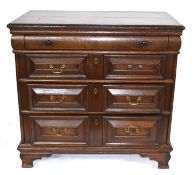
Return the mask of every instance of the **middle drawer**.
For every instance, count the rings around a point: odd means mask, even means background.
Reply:
[[[101,85],[99,84],[81,85],[41,84],[27,84],[28,92],[28,98],[29,110],[42,111],[62,111],[67,112],[71,111],[88,112],[101,112],[108,113],[112,112],[133,113],[159,113],[163,110],[164,98],[163,94],[167,92],[165,85],[149,85],[145,84],[117,85]]]

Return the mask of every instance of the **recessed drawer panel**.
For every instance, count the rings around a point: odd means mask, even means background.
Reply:
[[[104,69],[105,79],[164,79],[165,76],[166,56],[162,55],[106,55],[105,58]]]
[[[67,117],[59,116],[31,116],[32,122],[32,143],[35,144],[61,144],[82,145],[86,145],[88,144],[89,124],[88,117],[86,116],[77,116],[79,117],[71,116],[65,116]]]
[[[86,60],[87,55],[67,55],[61,54],[63,55],[53,54],[36,54],[32,55],[28,54],[30,55],[26,55],[27,61],[27,67],[28,77],[33,78],[45,78],[43,79],[52,78],[56,78],[61,79],[59,78],[72,79],[86,79],[87,75]]]
[[[33,36],[27,35],[29,36],[25,36],[25,49],[45,50],[132,50],[130,51],[137,50],[151,50],[155,51],[158,50],[160,51],[167,50],[168,44],[168,37],[166,36],[134,36],[130,37],[126,36]]]
[[[160,85],[104,85],[104,90],[105,98],[104,103],[105,111],[110,112],[123,112],[142,113],[157,113],[161,112],[163,101],[163,91],[164,87]]]
[[[159,145],[159,143],[160,137],[159,139],[160,131],[160,116],[152,116],[152,117],[145,115],[147,116],[139,116],[117,117],[119,116],[113,117],[105,116],[104,119],[104,128],[103,132],[104,138],[104,145],[107,146],[116,146],[137,145]]]
[[[88,86],[82,85],[61,85],[35,84],[30,84],[28,85],[29,99],[29,106],[30,110],[41,110],[52,111],[56,110],[69,111],[86,111],[87,109],[87,92],[86,87]]]

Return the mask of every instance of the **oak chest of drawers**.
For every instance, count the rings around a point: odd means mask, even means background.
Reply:
[[[32,167],[33,160],[56,153],[136,153],[157,161],[159,168],[168,168],[168,163],[172,149],[170,142],[170,133],[177,57],[181,44],[180,36],[184,27],[166,13],[156,12],[74,12],[52,11],[30,11],[8,25],[12,35],[12,46],[15,54],[19,104],[21,129],[21,140],[18,149],[21,153],[22,167]]]

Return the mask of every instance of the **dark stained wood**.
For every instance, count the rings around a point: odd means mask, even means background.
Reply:
[[[103,79],[103,57],[102,55],[98,55],[95,54],[91,55],[88,57],[87,64],[88,68],[87,66],[87,73],[88,79]]]
[[[11,44],[13,48],[20,49],[24,49],[25,45],[24,35],[14,35],[16,36],[12,36],[11,40]]]
[[[140,111],[144,113],[159,113],[162,111],[163,95],[164,87],[162,86],[157,85],[153,86],[151,85],[147,85],[143,84],[145,85],[104,85],[104,92],[105,96],[104,103],[104,109],[105,111],[116,112],[123,112],[123,111],[131,113],[136,113]]]
[[[87,109],[87,89],[86,85],[67,85],[47,84],[29,84],[27,85],[28,91],[29,110],[49,111],[53,110],[55,111],[62,110],[67,111],[65,110],[74,111],[86,111]]]
[[[103,140],[102,139],[103,131],[102,116],[98,116],[94,115],[96,116],[90,116],[90,134],[89,132],[90,137],[89,138],[90,142],[90,146],[103,146],[102,144]]]
[[[61,55],[53,54],[55,55],[49,54],[39,54],[33,55],[35,54],[28,54],[30,55],[26,55],[26,60],[22,60],[22,61],[26,61],[27,67],[26,66],[27,77],[30,78],[35,78],[62,79],[86,79],[87,77],[87,59],[87,55]]]
[[[153,83],[157,83],[161,84],[162,83],[166,84],[170,84],[174,82],[174,80],[170,79],[158,80],[152,79],[148,80],[142,79],[122,79],[118,80],[114,79],[110,80],[97,80],[91,79],[81,80],[77,80],[71,81],[73,80],[59,79],[61,80],[55,79],[33,79],[19,78],[18,81],[22,83],[37,83],[35,82],[42,83],[58,83],[62,84],[63,83],[80,84],[92,84],[90,83],[97,84],[123,84],[136,83],[145,84],[143,83],[148,83],[152,84]]]
[[[167,60],[165,55],[137,55],[106,55],[104,61],[105,61],[104,68],[105,79],[165,79],[166,74],[165,70],[166,62]]]
[[[140,12],[118,11],[92,11],[94,12],[86,11],[42,11],[34,10],[26,13],[22,16],[11,23],[8,26],[12,27],[17,25],[28,26],[38,25],[43,26],[56,26],[77,25],[75,26],[84,25],[100,25],[103,27],[107,25],[116,26],[141,26],[139,27],[148,26],[175,26],[179,28],[183,28],[183,26],[179,23],[167,13],[165,12]]]
[[[29,116],[31,119],[32,129],[32,133],[31,144],[36,145],[51,145],[55,144],[62,145],[88,145],[89,129],[89,122],[88,117],[84,116],[76,116],[78,117],[72,116],[64,116],[66,117],[60,116],[41,116],[43,117],[37,116]]]
[[[169,161],[171,157],[169,153],[141,153],[141,156],[146,157],[146,156],[150,158],[152,160],[156,160],[158,163],[158,168],[165,169],[169,168],[168,161]]]
[[[25,41],[25,49],[30,50],[64,50],[62,49],[71,50],[124,50],[154,50],[152,51],[159,50],[166,50],[168,46],[168,37],[163,36],[137,36],[133,37],[115,36],[116,37],[110,36],[77,36],[36,36],[33,35],[29,36],[25,36],[24,43]],[[112,41],[112,45],[108,44]]]
[[[159,137],[160,131],[160,121],[161,117],[159,116],[153,116],[153,117],[145,115],[141,117],[139,116],[134,116],[132,115],[131,117],[125,116],[127,117],[121,116],[104,116],[104,131],[103,129],[104,135],[104,145],[107,146],[124,146],[131,145],[129,146],[136,145],[144,145],[142,146],[151,145],[159,145],[160,143],[160,135]]]
[[[41,159],[43,157],[49,157],[52,155],[50,154],[40,154],[42,153],[38,154],[37,153],[35,154],[32,153],[32,154],[21,153],[20,156],[20,157],[22,161],[22,167],[25,168],[29,168],[33,167],[33,161],[37,159]]]
[[[169,14],[162,12],[75,12],[52,11],[30,11],[8,25],[12,36],[11,42],[15,56],[21,131],[21,141],[18,148],[22,162],[22,167],[33,167],[33,161],[52,154],[75,153],[113,153],[136,154],[158,161],[158,168],[168,168],[168,163],[172,149],[170,142],[170,135],[176,72],[177,55],[181,46],[181,35],[184,27],[175,20]]]
[[[88,111],[91,112],[97,112],[102,111],[103,103],[103,97],[104,97],[102,93],[102,89],[103,89],[102,85],[96,84],[98,85],[89,85],[88,88]]]

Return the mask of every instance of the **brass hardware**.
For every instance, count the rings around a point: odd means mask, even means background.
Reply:
[[[130,133],[134,133],[139,134],[140,133],[140,129],[136,126],[129,126],[129,127],[124,129],[125,132],[129,134]]]
[[[63,136],[67,134],[67,128],[61,129],[52,128],[54,129],[52,130],[54,135],[59,136]]]
[[[60,96],[54,95],[50,95],[50,99],[52,103],[57,103],[55,104],[62,103],[64,101],[65,97],[65,95]]]
[[[135,106],[139,105],[141,100],[143,99],[140,97],[137,98],[136,102],[131,102],[131,97],[127,96],[127,100],[129,105],[131,106]]]
[[[62,70],[67,66],[65,65],[61,65],[61,67],[57,69],[58,68],[53,68],[55,67],[51,64],[52,65],[49,65],[50,70],[51,68],[52,73],[56,74],[60,74],[64,71]]]
[[[142,65],[138,65],[139,69],[142,69],[144,67]]]
[[[144,66],[140,64],[138,65],[127,65],[128,69],[133,70],[142,69],[143,67]]]
[[[129,68],[127,69],[132,69],[133,66],[131,65],[126,66]]]
[[[94,63],[95,65],[99,64],[99,60],[96,56],[94,59]]]
[[[99,123],[98,119],[95,119],[94,121],[94,125],[97,126],[99,125]]]
[[[98,94],[98,89],[96,88],[95,87],[93,91],[95,96],[96,95]]]

